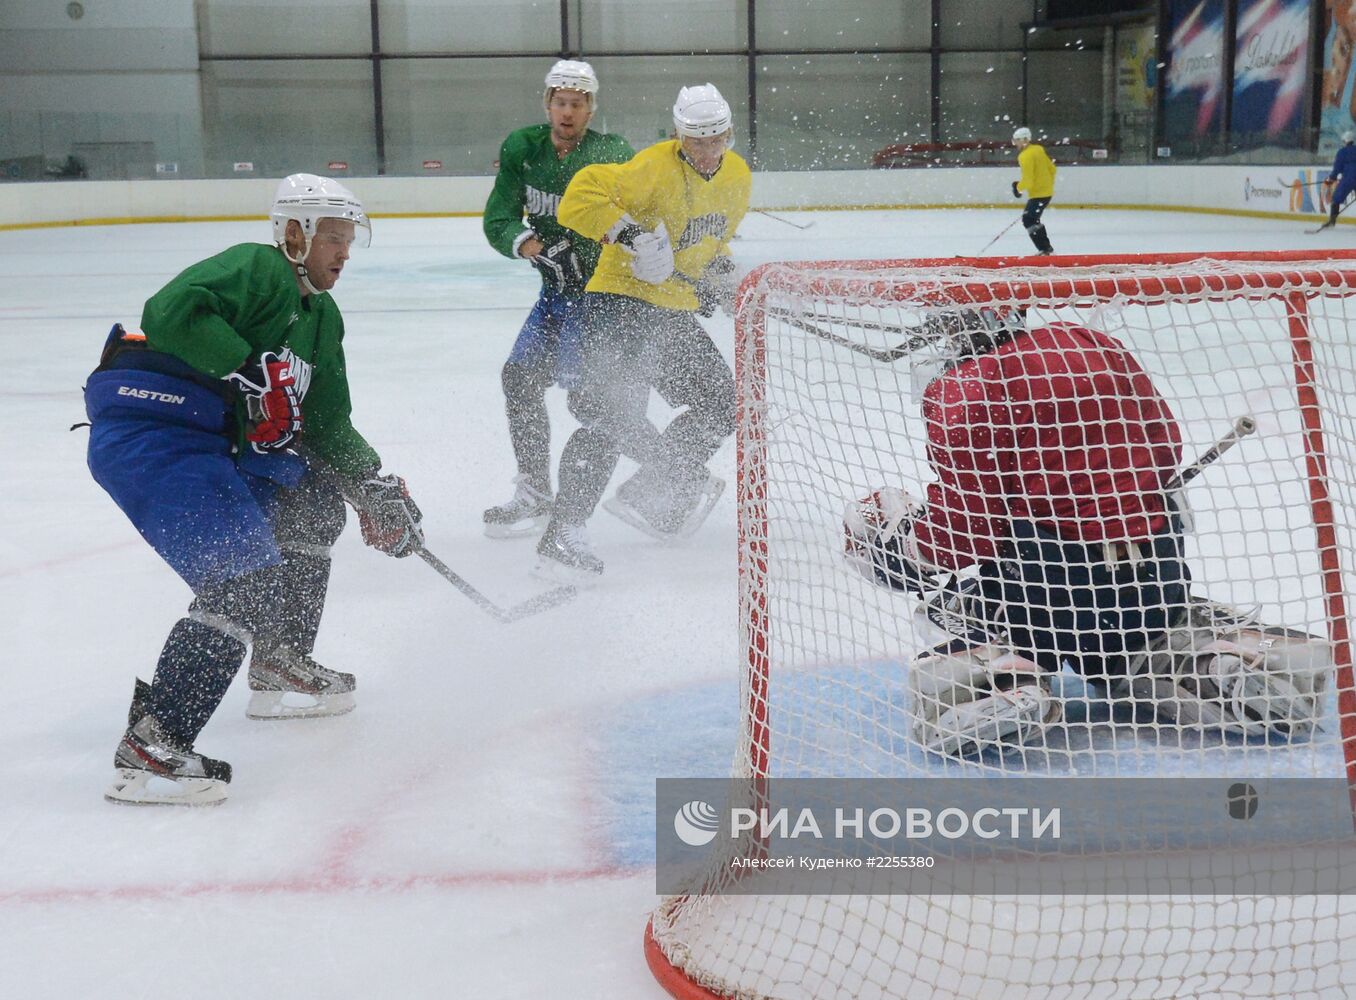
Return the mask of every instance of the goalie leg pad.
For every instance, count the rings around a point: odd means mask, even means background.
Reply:
[[[1322,697],[1333,669],[1332,645],[1326,640],[1295,629],[1260,625],[1230,607],[1199,599],[1190,606],[1187,624],[1172,629],[1137,662],[1127,683],[1132,698],[1150,704],[1161,719],[1177,724],[1205,727],[1245,735],[1308,733],[1320,718]]]
[[[996,645],[978,645],[959,639],[930,649],[916,658],[909,676],[915,739],[929,751],[955,756],[1038,741],[1062,716],[1062,704],[1052,691],[1048,676],[1033,661]]]

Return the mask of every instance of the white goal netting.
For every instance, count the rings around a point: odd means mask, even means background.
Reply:
[[[1286,254],[1056,259],[1052,261],[813,262],[764,266],[741,289],[737,362],[740,391],[739,494],[744,720],[733,772],[739,778],[1099,777],[1356,778],[1356,708],[1347,620],[1356,555],[1356,253],[1319,260]],[[959,306],[1024,316],[1028,330],[1066,324],[1101,332],[1124,345],[1172,411],[1188,464],[1246,415],[1257,426],[1184,488],[1194,526],[1184,538],[1192,593],[1243,610],[1257,622],[1307,633],[1327,648],[1330,668],[1316,697],[1316,724],[1251,731],[1186,724],[1127,704],[1067,666],[1047,680],[1063,712],[1035,744],[957,755],[932,753],[917,739],[913,661],[939,642],[915,613],[916,598],[874,585],[844,560],[844,505],[890,485],[920,496],[937,475],[919,402],[941,362],[908,342],[930,315]],[[1356,902],[1339,895],[1122,896],[1114,892],[1059,896],[861,895],[767,896],[726,894],[737,877],[714,858],[709,872],[654,913],[646,946],[657,975],[676,996],[758,998],[951,998],[1342,997],[1356,994],[1356,958],[1344,939],[1356,931]],[[1101,458],[1083,456],[1091,475]]]

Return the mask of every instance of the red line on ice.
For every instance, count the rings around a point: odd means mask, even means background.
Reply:
[[[204,897],[295,896],[368,892],[406,892],[425,888],[455,890],[506,887],[544,886],[629,877],[643,872],[647,866],[602,865],[588,868],[524,871],[504,871],[378,876],[365,876],[337,873],[255,881],[187,883],[178,886],[136,885],[100,887],[80,886],[0,890],[0,905],[34,905],[89,902],[166,901]]]

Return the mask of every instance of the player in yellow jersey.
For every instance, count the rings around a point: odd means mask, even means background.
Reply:
[[[748,208],[752,176],[745,160],[731,151],[732,121],[730,106],[712,84],[682,88],[673,110],[677,138],[651,145],[625,164],[596,164],[582,168],[571,181],[557,211],[559,223],[604,245],[584,296],[583,362],[578,385],[569,393],[570,408],[582,425],[567,442],[560,464],[558,498],[538,551],[542,575],[596,577],[604,569],[583,531],[623,453],[640,465],[639,472],[620,486],[608,509],[645,532],[663,538],[686,537],[704,520],[725,485],[706,468],[706,462],[734,428],[735,398],[732,371],[693,314],[711,315],[717,307],[731,308],[736,281],[728,246]],[[646,404],[651,386],[672,406],[685,409],[660,433],[646,420]]]
[[[1029,128],[1021,127],[1014,131],[1012,141],[1018,150],[1018,161],[1021,173],[1020,180],[1012,182],[1013,197],[1022,198],[1024,193],[1028,199],[1022,217],[1022,222],[1039,255],[1051,255],[1054,251],[1041,218],[1054,193],[1056,166],[1040,144],[1032,143],[1032,134]]]

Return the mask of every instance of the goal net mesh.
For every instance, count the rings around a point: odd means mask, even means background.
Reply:
[[[1295,254],[1060,259],[1007,266],[993,260],[766,264],[743,284],[738,315],[740,592],[744,650],[743,713],[733,772],[739,778],[1099,777],[1352,777],[1356,722],[1347,634],[1356,492],[1356,254],[1314,261]],[[914,658],[937,643],[908,595],[877,587],[844,560],[844,506],[884,486],[900,487],[919,497],[934,478],[919,400],[939,361],[904,345],[930,314],[957,305],[1025,313],[1027,328],[1069,323],[1108,334],[1126,347],[1165,399],[1181,430],[1183,460],[1190,463],[1246,415],[1257,427],[1184,488],[1193,526],[1185,540],[1192,594],[1242,609],[1261,623],[1301,630],[1328,644],[1333,666],[1318,700],[1319,725],[1290,733],[1246,734],[1180,724],[1125,708],[1068,668],[1053,679],[1065,711],[1037,746],[954,757],[928,752],[915,737],[909,677]],[[654,911],[646,945],[657,974],[678,996],[758,998],[1071,998],[1345,996],[1356,990],[1356,960],[1344,942],[1356,928],[1356,907],[1339,895],[943,895],[737,895],[728,857],[714,857],[704,876]]]

